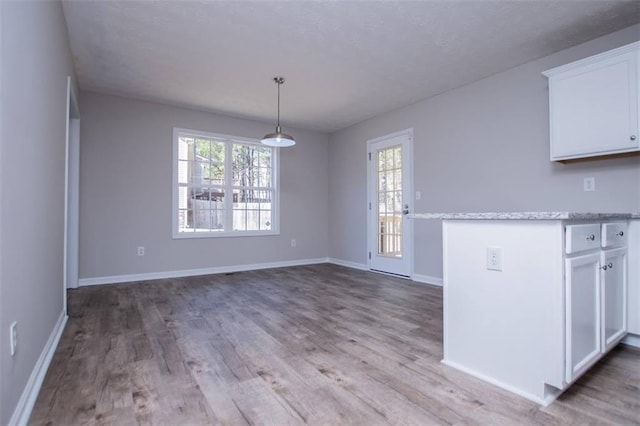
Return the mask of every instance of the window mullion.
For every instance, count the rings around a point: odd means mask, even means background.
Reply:
[[[232,158],[233,145],[233,141],[225,141],[225,183],[224,187],[225,197],[225,232],[229,232],[233,231],[233,187],[232,183],[233,175],[233,156]]]

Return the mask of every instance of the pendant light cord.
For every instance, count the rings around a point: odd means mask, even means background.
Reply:
[[[280,77],[278,76],[273,79],[276,82],[277,86],[277,125],[276,132],[280,133],[280,125],[279,121],[280,115],[280,86],[285,82],[284,77]]]
[[[283,82],[283,78],[281,77],[277,77],[274,79],[277,84],[277,132],[280,132],[280,125],[279,121],[280,115],[280,86]]]

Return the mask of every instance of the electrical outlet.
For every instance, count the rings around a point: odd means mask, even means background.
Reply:
[[[487,269],[489,270],[502,271],[502,247],[487,247]]]
[[[10,350],[11,356],[14,356],[16,352],[17,348],[17,342],[18,344],[17,337],[18,339],[17,330],[17,323],[15,320],[10,326]]]
[[[421,193],[420,191],[416,191],[415,194],[415,200],[421,200]]]
[[[145,254],[145,247],[143,246],[139,246],[137,249],[137,255],[140,256],[144,256]]]
[[[583,187],[585,192],[590,192],[595,191],[595,178],[593,177],[585,177],[583,181]]]
[[[296,239],[291,239],[291,247],[296,247],[297,243]]]

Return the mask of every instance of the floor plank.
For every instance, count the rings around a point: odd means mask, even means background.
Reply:
[[[442,288],[328,264],[297,267],[80,288],[69,292],[69,319],[30,419],[31,425],[165,425],[252,424],[277,425],[471,424],[538,425],[592,424],[640,424],[640,350],[620,345],[549,407],[542,407],[441,364],[442,350]]]

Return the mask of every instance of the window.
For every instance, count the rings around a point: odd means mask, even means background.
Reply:
[[[259,140],[174,128],[173,143],[173,238],[261,235],[278,233],[277,149],[259,144]]]

